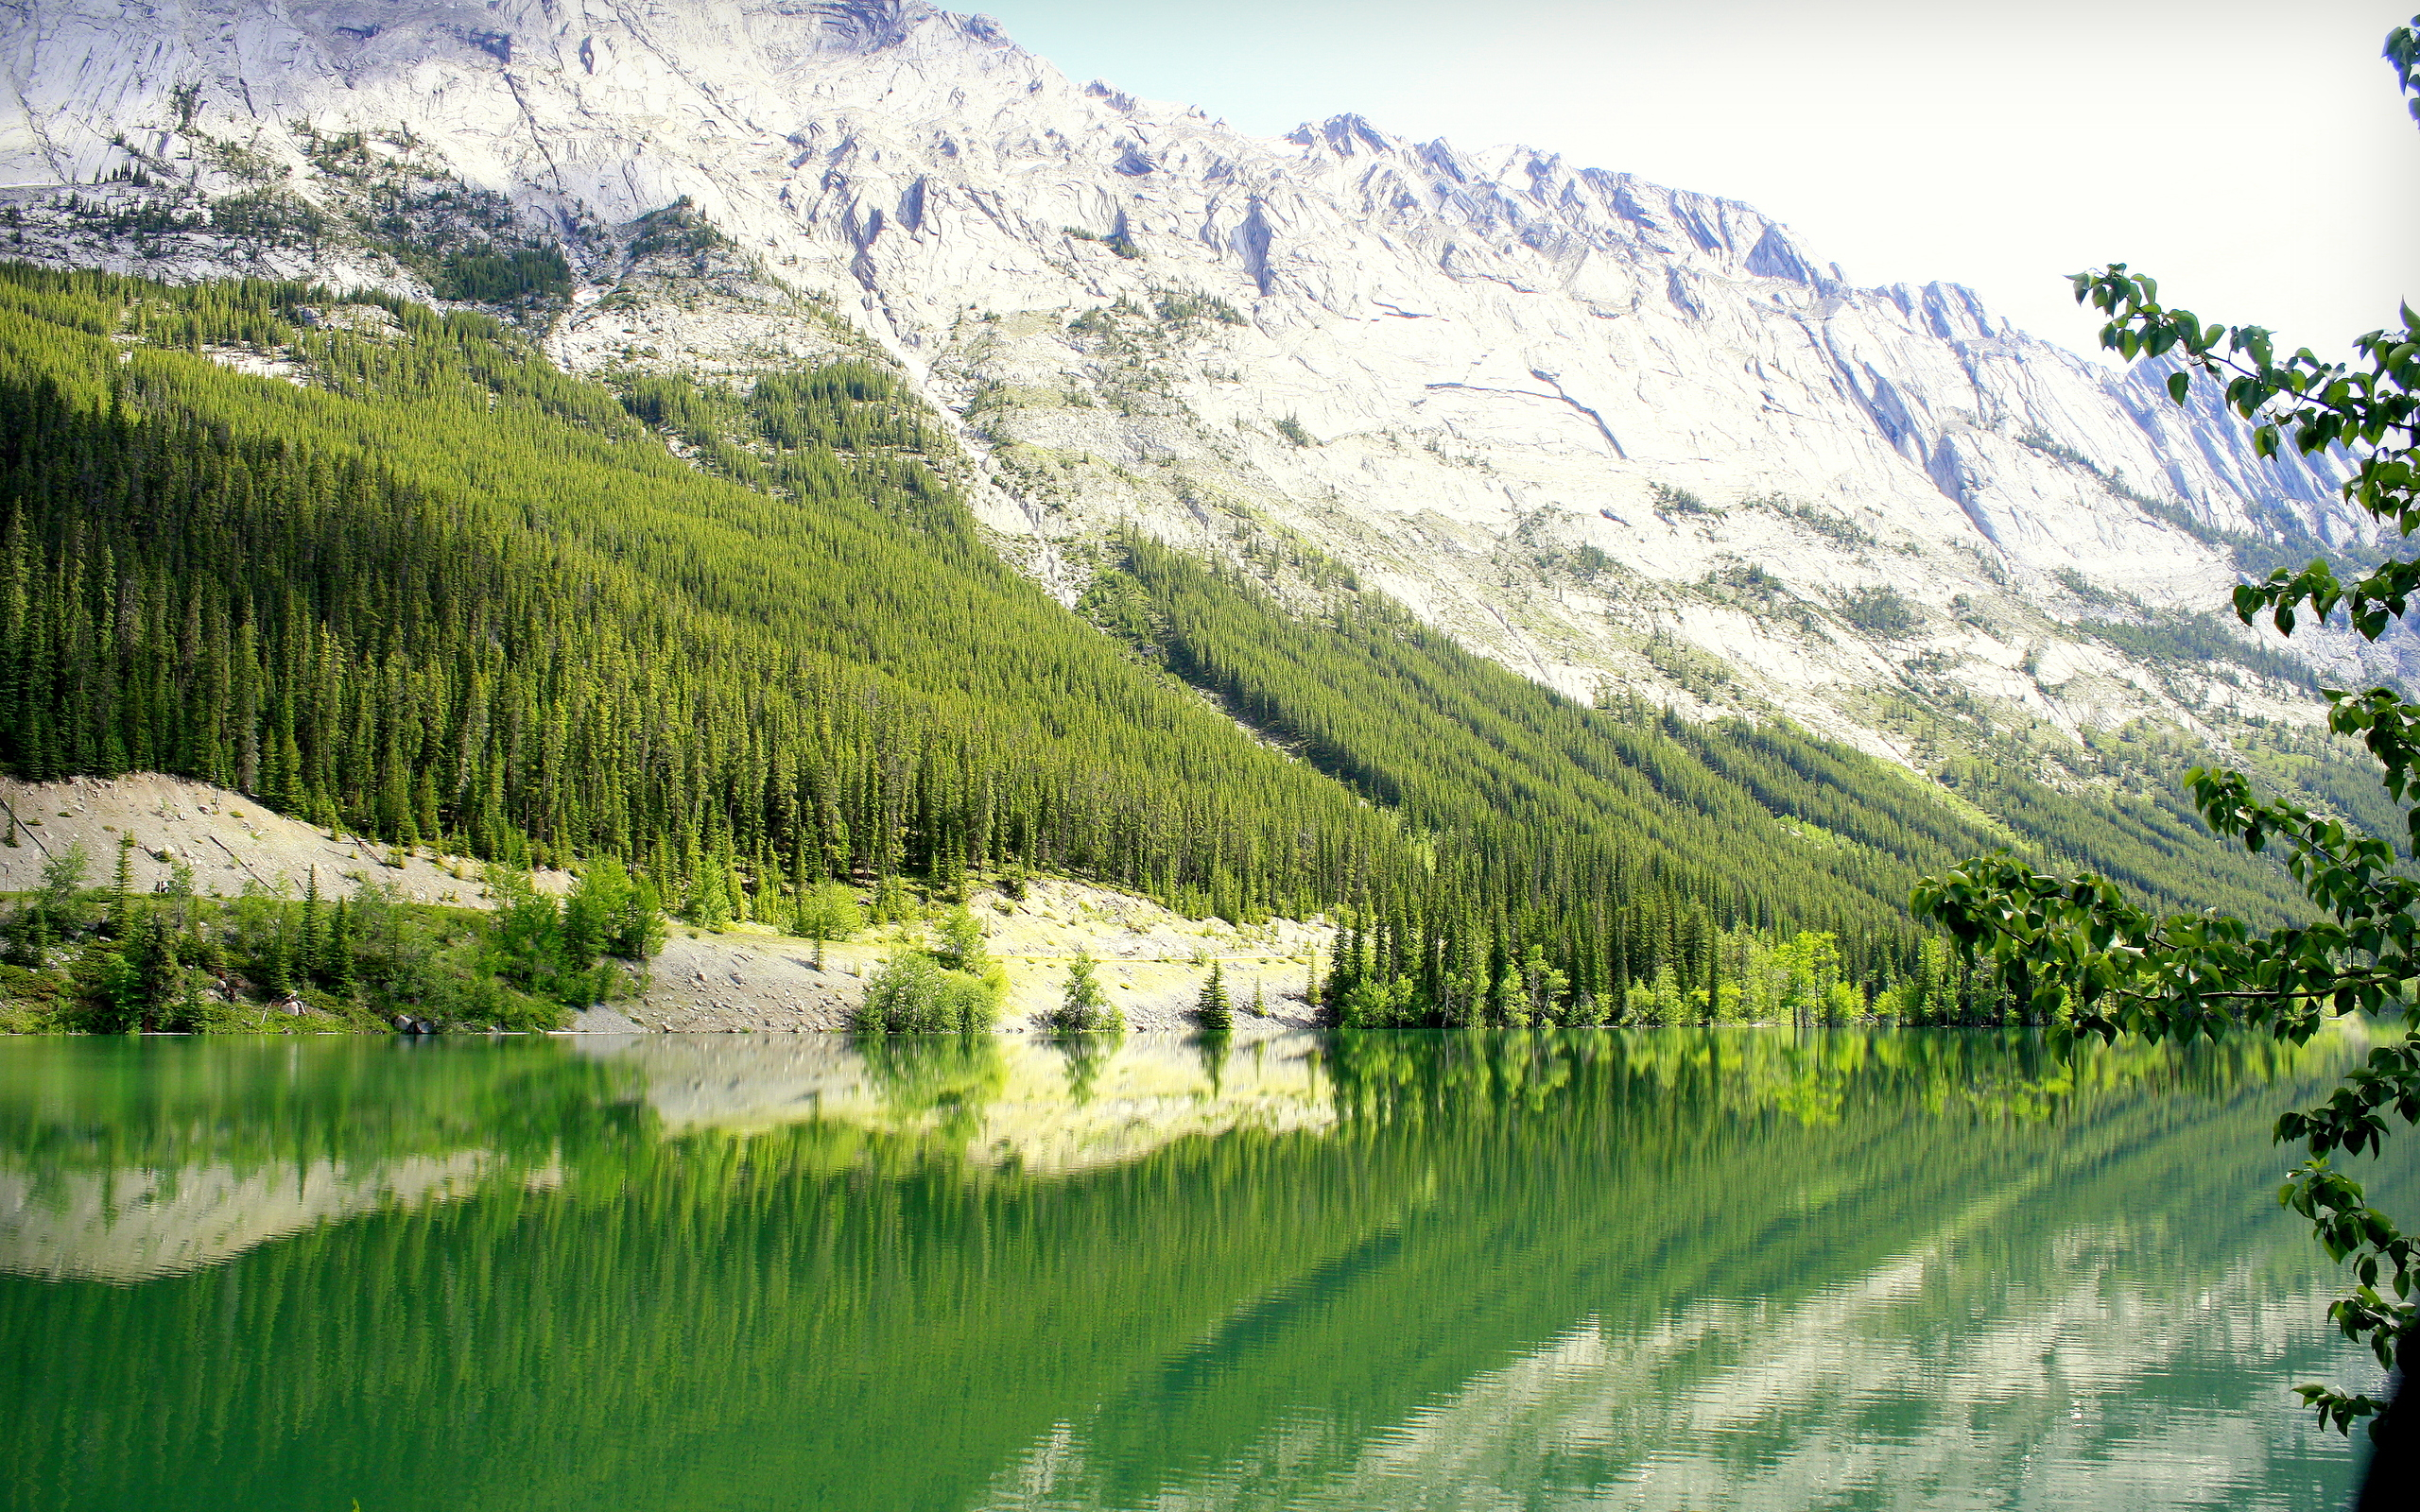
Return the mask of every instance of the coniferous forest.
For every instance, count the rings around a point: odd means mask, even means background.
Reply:
[[[1347,1023],[1576,1022],[1728,1016],[1777,972],[1809,987],[1826,1017],[1883,1008],[1919,1022],[1999,1018],[2004,998],[1926,939],[1905,912],[1917,875],[1996,845],[2093,866],[2158,899],[2271,915],[2292,895],[2282,872],[2218,847],[2183,807],[1978,774],[1958,797],[1785,723],[1693,723],[1635,701],[1592,710],[1463,651],[1375,592],[1344,588],[1317,614],[1291,613],[1253,576],[1132,535],[1109,541],[1077,613],[1002,564],[951,481],[962,467],[942,428],[878,361],[855,357],[738,390],[660,377],[611,387],[561,373],[513,326],[387,299],[263,282],[188,285],[9,266],[0,288],[0,765],[26,780],[159,770],[226,785],[310,821],[525,867],[619,863],[677,909],[707,920],[777,910],[804,888],[909,879],[952,897],[974,876],[1061,871],[1238,921],[1328,913],[1346,926],[1322,996]],[[233,370],[234,352],[291,364],[293,380]]]

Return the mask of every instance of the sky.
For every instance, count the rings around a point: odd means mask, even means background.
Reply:
[[[2167,300],[2214,320],[2269,325],[2293,343],[2339,355],[2352,336],[2394,321],[2398,300],[2420,303],[2420,132],[2398,101],[2380,44],[2420,0],[975,0],[1022,44],[1079,81],[1098,77],[1148,98],[1195,105],[1244,130],[1269,135],[1350,111],[1392,135],[1473,147],[1514,142],[1561,153],[1567,161],[1743,200],[1790,225],[1820,259],[1839,262],[1854,283],[1959,281],[2018,326],[2083,352],[2095,350],[2098,318],[2077,307],[2063,274],[2116,260],[2158,276]]]

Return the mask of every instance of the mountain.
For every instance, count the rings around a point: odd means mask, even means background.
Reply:
[[[1748,208],[1508,150],[1475,157],[1342,120],[1275,142],[1062,77],[983,21],[909,5],[496,5],[27,7],[0,17],[0,767],[34,780],[155,768],[231,785],[311,820],[526,862],[623,855],[698,919],[780,913],[797,885],[1066,870],[1232,919],[1332,911],[1350,925],[1328,983],[1363,1021],[1508,1022],[1722,1005],[1768,977],[1766,951],[1797,929],[1832,930],[1864,988],[1923,981],[1911,1016],[1964,1016],[1990,997],[1921,951],[1903,908],[1913,877],[1995,844],[2098,868],[2166,902],[2278,914],[2293,891],[2277,868],[2216,847],[2175,799],[2169,773],[2213,747],[2338,813],[2377,806],[2310,731],[2312,664],[2203,611],[2243,562],[2360,544],[2319,464],[2256,462],[2224,419],[1995,324],[1960,290],[1857,290]]]
[[[1088,576],[1079,543],[1127,519],[1172,544],[1242,559],[1247,542],[1297,541],[1342,563],[1476,650],[1577,697],[1626,687],[1688,706],[1783,711],[1921,766],[1991,724],[2107,728],[2147,713],[2201,729],[2223,711],[2308,718],[2287,663],[2203,618],[2244,562],[2360,543],[2329,462],[2258,461],[2238,426],[2205,403],[2179,412],[2148,369],[2121,374],[2012,330],[1954,284],[1856,288],[1779,224],[1740,204],[1515,149],[1402,142],[1350,115],[1274,140],[1060,75],[989,22],[903,0],[649,5],[184,2],[140,9],[43,0],[0,25],[13,105],[0,118],[0,163],[19,256],[182,278],[237,270],[309,276],[424,297],[493,294],[478,280],[562,266],[545,347],[572,371],[740,374],[836,349],[821,310],[878,343],[954,416],[980,470],[974,501],[1006,554],[1071,601]],[[2313,642],[2325,666],[2353,676],[2359,646]],[[54,186],[110,180],[60,210]]]

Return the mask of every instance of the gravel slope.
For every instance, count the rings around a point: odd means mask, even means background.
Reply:
[[[104,886],[113,872],[123,836],[135,839],[130,868],[137,891],[164,886],[177,862],[192,866],[197,892],[236,897],[250,882],[297,894],[316,872],[323,893],[337,897],[364,885],[392,885],[413,902],[485,906],[478,862],[395,849],[272,814],[241,794],[182,779],[147,774],[109,781],[83,779],[36,784],[0,779],[0,833],[13,829],[16,846],[0,845],[0,892],[32,889],[46,860],[80,844],[90,858],[89,882]],[[1251,929],[1186,919],[1150,901],[1060,878],[1030,882],[1018,901],[986,888],[970,900],[1011,982],[1000,1027],[1023,1034],[1060,999],[1068,960],[1081,949],[1099,960],[1099,978],[1133,1030],[1181,1030],[1214,961],[1222,967],[1236,1005],[1239,1037],[1310,1024],[1305,992],[1315,951],[1323,960],[1335,935],[1326,924],[1277,920]],[[819,971],[814,944],[752,924],[707,934],[676,923],[640,997],[577,1016],[575,1030],[610,1032],[795,1032],[838,1030],[887,955],[924,943],[923,926],[890,926],[826,949]],[[541,873],[540,885],[559,892],[570,884],[564,873]],[[1267,1014],[1251,1012],[1257,990]]]

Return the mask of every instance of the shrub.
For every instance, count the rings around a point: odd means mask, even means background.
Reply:
[[[982,925],[961,903],[940,920],[935,954],[942,964],[959,971],[979,974],[986,968],[985,933]]]
[[[991,1027],[1003,984],[996,976],[986,978],[946,970],[925,953],[908,952],[890,959],[871,982],[864,999],[852,1016],[850,1026],[862,1032],[890,1034],[975,1032]]]
[[[1651,492],[1655,501],[1654,509],[1659,515],[1685,514],[1694,515],[1713,512],[1701,497],[1690,490],[1675,486],[1657,483],[1651,485]]]
[[[1122,1015],[1097,980],[1097,964],[1087,953],[1080,953],[1071,961],[1061,1005],[1046,1017],[1046,1022],[1054,1030],[1070,1033],[1116,1032],[1124,1027]]]
[[[819,945],[818,961],[821,965],[821,946],[827,942],[848,939],[865,926],[865,916],[853,892],[841,884],[828,882],[801,888],[794,902],[789,933],[814,941]]]

